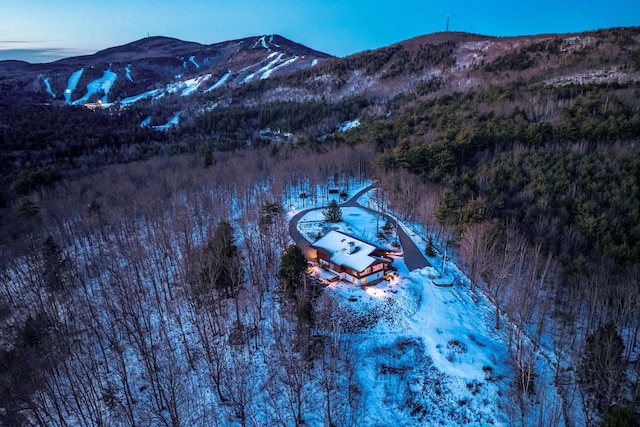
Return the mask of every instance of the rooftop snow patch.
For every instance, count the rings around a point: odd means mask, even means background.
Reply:
[[[363,271],[370,265],[380,259],[371,255],[377,248],[373,245],[338,231],[332,230],[313,244],[314,247],[321,248],[332,254],[331,260],[334,264],[344,266],[356,271]]]

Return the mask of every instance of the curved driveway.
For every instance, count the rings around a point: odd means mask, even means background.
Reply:
[[[403,249],[403,255],[406,266],[411,271],[431,265],[413,241],[397,223],[396,219],[386,214],[382,216],[393,224],[400,239],[400,242]],[[289,225],[289,233],[293,240],[301,249],[310,260],[311,250],[310,243],[302,236],[297,227],[299,220],[308,212],[312,210],[325,208],[311,208],[298,212],[295,216],[291,218]],[[378,215],[378,212],[360,205],[357,201],[362,195],[374,188],[374,185],[369,185],[352,196],[346,201],[340,204],[341,207],[357,207],[373,213]]]

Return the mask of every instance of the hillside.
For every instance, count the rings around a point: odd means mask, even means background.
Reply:
[[[421,425],[432,420],[445,425],[635,425],[640,407],[640,83],[640,26],[579,33],[496,38],[456,32],[431,34],[338,59],[277,36],[260,36],[210,45],[156,37],[49,64],[0,61],[0,296],[0,403],[0,424],[137,425]],[[345,210],[345,223],[328,225],[319,217],[305,218],[309,241],[336,227],[391,241],[377,216],[388,212],[415,241],[433,266],[409,271],[401,255],[394,261],[398,279],[375,287],[322,286],[300,273],[288,283],[289,219],[301,210],[320,206],[374,182],[376,189],[360,201],[378,215]]]
[[[255,80],[291,73],[310,66],[329,56],[305,47],[277,35],[271,35],[206,45],[164,37],[150,37],[124,45],[103,50],[91,55],[69,58],[50,63],[36,64],[14,61],[0,61],[0,86],[2,90],[0,102],[12,104],[46,103],[55,105],[66,104],[80,105],[100,101],[105,104],[120,103],[127,105],[141,99],[158,98],[167,94],[185,96],[195,92],[210,91],[224,84],[232,87]]]

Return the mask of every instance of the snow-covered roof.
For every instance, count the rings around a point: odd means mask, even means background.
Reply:
[[[332,230],[313,244],[313,247],[323,249],[332,254],[330,259],[333,264],[344,266],[356,271],[361,272],[374,263],[383,259],[370,255],[378,248],[371,244],[335,230]]]

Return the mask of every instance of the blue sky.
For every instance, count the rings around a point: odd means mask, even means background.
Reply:
[[[534,1],[508,0],[480,1],[458,0],[397,0],[393,1],[363,0],[199,0],[191,1],[159,0],[4,0],[0,12],[0,59],[19,59],[34,62],[45,62],[65,57],[91,53],[110,47],[128,43],[150,35],[162,35],[205,44],[264,34],[278,34],[315,49],[341,57],[368,49],[374,49],[416,36],[445,30],[446,16],[450,14],[450,29],[496,36],[575,32],[617,26],[640,25],[640,0],[580,1],[576,0]]]

